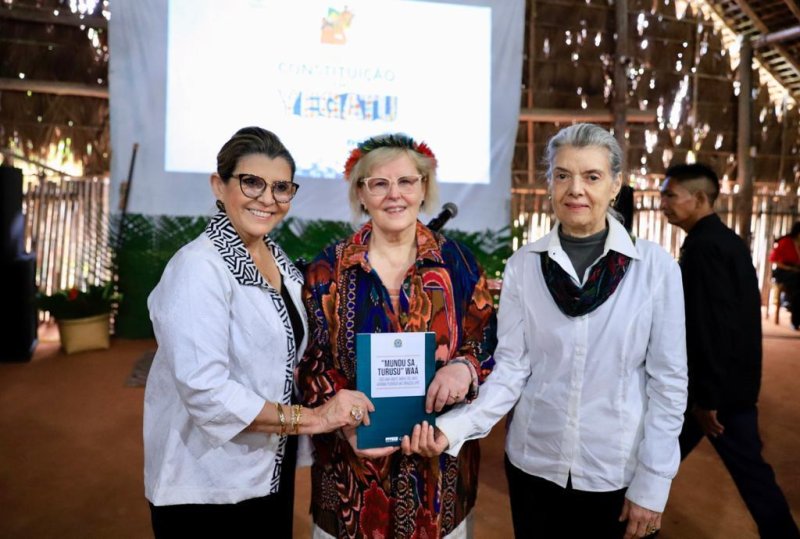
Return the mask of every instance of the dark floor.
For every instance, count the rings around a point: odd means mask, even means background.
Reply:
[[[57,332],[46,330],[31,362],[18,364],[0,363],[0,537],[27,538],[141,538],[151,536],[146,502],[143,496],[141,426],[143,388],[124,387],[136,359],[155,346],[153,340],[113,340],[111,349],[67,356],[59,351]],[[761,425],[766,457],[774,467],[797,520],[800,513],[800,332],[791,331],[784,316],[780,327],[764,321],[764,377],[761,401]],[[705,441],[684,463],[673,485],[660,539],[729,539],[757,537],[755,527],[723,466]],[[482,443],[483,456],[476,519],[476,538],[511,537],[510,515],[502,466],[503,432],[500,426]],[[309,537],[308,469],[298,472],[298,493],[295,513],[297,537]]]

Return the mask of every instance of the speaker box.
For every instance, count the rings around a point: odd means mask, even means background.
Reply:
[[[22,170],[6,166],[0,166],[0,252],[3,262],[9,262],[22,253],[23,238],[11,236],[22,235],[22,230],[18,230],[22,215]]]
[[[5,323],[0,325],[0,361],[26,361],[31,358],[37,344],[37,310],[35,304],[35,281],[36,261],[35,254],[24,253],[24,222],[22,214],[22,174],[20,169],[9,167],[0,167],[0,267],[4,277],[3,306]]]

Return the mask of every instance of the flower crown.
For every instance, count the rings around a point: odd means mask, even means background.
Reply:
[[[390,147],[410,149],[433,160],[434,168],[436,165],[436,157],[428,145],[424,142],[418,143],[411,137],[401,133],[393,134],[381,135],[369,138],[358,144],[356,148],[352,150],[344,166],[344,174],[345,180],[348,180],[353,169],[358,161],[365,155],[371,151],[383,147]]]

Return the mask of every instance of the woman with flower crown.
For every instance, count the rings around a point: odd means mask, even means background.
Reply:
[[[297,380],[305,405],[321,406],[340,391],[355,388],[356,357],[354,336],[358,333],[401,332],[435,332],[437,370],[426,396],[426,411],[440,412],[444,408],[476,397],[478,385],[491,372],[496,335],[495,312],[485,278],[473,255],[463,246],[431,230],[418,221],[419,212],[437,205],[436,159],[429,147],[401,133],[368,138],[353,150],[345,166],[345,178],[349,183],[349,198],[354,215],[370,218],[354,235],[327,248],[308,267],[303,297],[309,316],[309,346],[298,368]],[[457,456],[425,457],[408,450],[409,438],[403,439],[404,452],[394,448],[356,450],[355,427],[348,426],[335,433],[314,436],[315,460],[312,470],[312,509],[315,537],[394,537],[471,537],[471,511],[476,499],[479,449],[475,442],[467,442]],[[415,427],[418,435],[434,437],[434,428],[425,424]]]

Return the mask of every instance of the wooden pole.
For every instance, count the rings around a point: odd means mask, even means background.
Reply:
[[[532,110],[535,104],[534,94],[535,82],[535,65],[536,51],[535,28],[537,5],[537,0],[530,0],[530,14],[528,22],[529,26],[528,53],[528,80],[526,81],[528,90],[528,97],[526,103],[529,110]],[[532,186],[536,184],[536,162],[535,139],[535,126],[534,122],[529,120],[527,123],[527,136],[528,146],[527,150],[528,168],[528,184]],[[524,212],[524,207],[520,209]]]
[[[739,76],[740,86],[738,109],[737,158],[737,178],[739,186],[738,200],[739,234],[749,247],[751,243],[751,222],[753,199],[752,154],[753,149],[751,143],[752,115],[752,67],[753,51],[750,41],[744,38],[740,50]]]
[[[24,92],[30,91],[36,93],[85,97],[92,97],[102,99],[109,99],[109,91],[107,86],[95,85],[90,85],[79,83],[8,78],[0,78],[0,90]]]
[[[108,29],[108,20],[101,15],[86,15],[74,14],[65,9],[60,11],[57,16],[52,9],[28,9],[20,7],[16,7],[13,9],[0,9],[0,19],[6,19],[14,21],[45,24],[50,25],[52,24],[59,25]]]
[[[615,136],[622,150],[621,168],[623,184],[628,182],[628,146],[626,138],[627,120],[627,77],[626,70],[630,60],[628,49],[628,9],[627,0],[616,0],[615,5],[616,39],[616,50],[614,70],[614,98],[613,102],[614,124],[614,130]]]
[[[525,121],[546,123],[567,122],[581,122],[614,123],[615,119],[614,113],[604,109],[592,109],[584,110],[544,108],[522,108],[520,112],[520,119]],[[657,119],[657,111],[651,110],[627,109],[625,113],[625,119],[627,123],[655,123]]]

